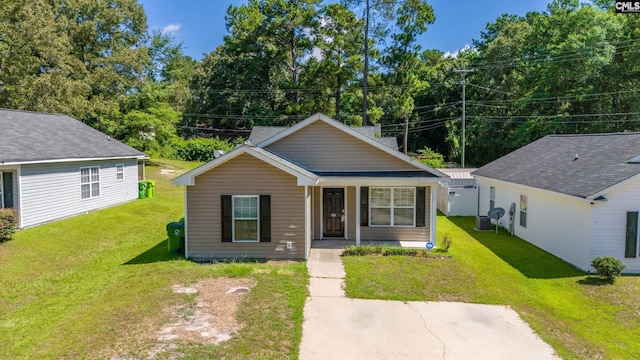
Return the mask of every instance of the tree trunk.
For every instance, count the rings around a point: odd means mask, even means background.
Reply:
[[[341,118],[340,112],[341,87],[341,77],[339,73],[337,76],[337,86],[335,94],[335,120],[340,121],[341,121],[340,116]]]

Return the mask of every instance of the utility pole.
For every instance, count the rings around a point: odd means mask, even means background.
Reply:
[[[474,72],[476,69],[466,69],[463,65],[463,69],[454,69],[453,71],[457,73],[461,73],[462,77],[462,140],[462,148],[461,165],[463,169],[465,166],[465,132],[466,118],[465,114],[466,106],[466,92],[465,94],[466,83],[465,79],[466,73]]]

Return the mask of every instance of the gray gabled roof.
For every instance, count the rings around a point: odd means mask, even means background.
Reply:
[[[611,187],[640,173],[640,162],[631,160],[640,154],[640,133],[611,133],[609,134],[560,135],[549,135],[504,156],[476,170],[471,174],[543,189],[584,198],[589,198]]]
[[[145,154],[102,133],[79,121],[64,115],[5,109],[0,109],[0,163],[27,163],[65,161],[77,161],[85,159],[124,158],[146,158]]]
[[[250,145],[255,145],[274,136],[287,129],[289,127],[271,126],[254,126],[249,136],[248,141]],[[376,137],[376,130],[374,126],[367,126],[365,127],[350,127],[355,131],[377,141],[394,150],[398,151],[397,139],[394,137]]]
[[[248,140],[250,144],[255,145],[287,129],[289,127],[279,126],[254,126],[249,136]]]

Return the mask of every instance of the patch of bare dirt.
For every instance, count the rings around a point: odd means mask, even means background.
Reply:
[[[229,339],[243,326],[236,321],[237,309],[245,294],[249,293],[255,285],[255,281],[251,279],[237,278],[224,278],[205,279],[192,286],[174,285],[173,290],[178,293],[198,293],[194,304],[182,304],[171,309],[177,320],[161,329],[157,334],[157,340],[161,342],[181,341],[218,344]]]

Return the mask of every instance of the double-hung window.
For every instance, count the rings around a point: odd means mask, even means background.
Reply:
[[[371,226],[415,226],[415,188],[371,188],[370,193],[370,220],[369,222]]]
[[[116,164],[116,180],[119,181],[123,181],[124,179],[124,164]]]
[[[520,224],[523,228],[527,226],[527,219],[528,203],[528,199],[527,195],[520,195]]]
[[[81,179],[81,199],[87,199],[92,198],[100,196],[100,173],[98,165],[93,167],[84,167],[80,169]]]
[[[490,187],[489,198],[489,210],[493,210],[495,207],[495,187]]]
[[[259,196],[255,195],[235,195],[233,198],[233,242],[259,242]]]

